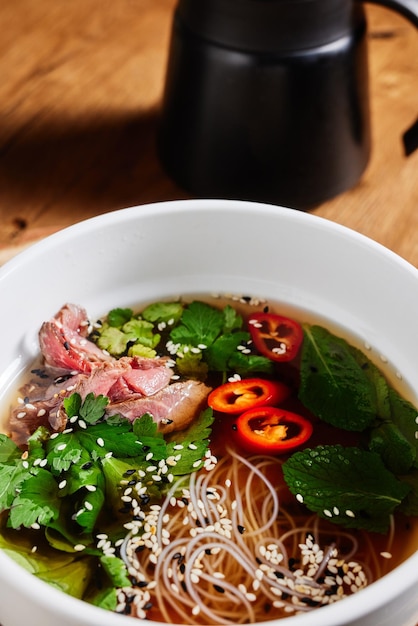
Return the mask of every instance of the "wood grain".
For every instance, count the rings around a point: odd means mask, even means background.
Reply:
[[[1,36],[0,43],[0,264],[34,241],[80,220],[119,208],[148,202],[189,197],[164,174],[158,161],[155,148],[155,132],[163,85],[170,29],[175,0],[75,0],[2,0],[0,7]],[[368,9],[373,139],[373,154],[367,171],[358,187],[317,208],[312,212],[362,232],[387,246],[418,266],[418,154],[404,158],[400,138],[403,131],[416,119],[418,112],[418,36],[406,20],[385,9],[370,5]]]

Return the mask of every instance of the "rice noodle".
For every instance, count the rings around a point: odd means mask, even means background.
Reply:
[[[332,603],[360,590],[373,580],[373,573],[379,576],[377,554],[367,537],[367,533],[350,533],[312,516],[307,520],[303,518],[294,502],[286,505],[285,488],[281,481],[281,461],[272,457],[254,457],[247,459],[231,451],[209,473],[204,470],[182,478],[174,484],[161,507],[154,505],[126,538],[120,553],[134,582],[132,589],[122,591],[120,599],[131,594],[131,614],[169,623],[198,624],[231,624],[252,623],[307,611]]]

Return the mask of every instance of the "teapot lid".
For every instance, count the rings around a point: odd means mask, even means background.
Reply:
[[[327,44],[349,34],[352,26],[353,4],[352,0],[179,0],[177,16],[196,34],[219,44],[249,51],[269,52],[276,51],[295,51]]]

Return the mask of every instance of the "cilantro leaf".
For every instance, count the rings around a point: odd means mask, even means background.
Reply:
[[[107,316],[107,321],[109,326],[119,328],[121,327],[132,318],[133,314],[132,309],[128,308],[115,308],[110,311]]]
[[[34,574],[40,579],[52,586],[76,598],[82,599],[89,585],[91,577],[91,559],[82,558],[57,568],[51,563],[51,569]]]
[[[21,463],[14,463],[9,465],[6,464],[0,465],[0,509],[2,510],[9,509],[23,481],[31,474],[23,467]]]
[[[99,348],[108,352],[114,356],[118,357],[123,355],[126,351],[129,338],[121,329],[104,324],[102,328],[98,331],[99,335],[95,340]]]
[[[207,304],[199,301],[194,301],[187,306],[184,310],[179,325],[171,330],[170,337],[173,342],[185,345],[197,346],[202,343],[207,346],[211,345],[222,331],[224,321],[222,312]]]
[[[70,419],[79,415],[80,409],[82,404],[82,400],[80,394],[75,393],[63,399],[63,406],[68,418]]]
[[[131,583],[128,575],[127,568],[124,562],[120,558],[113,556],[107,556],[103,555],[105,556],[100,557],[100,562],[105,572],[109,578],[112,583],[114,587],[130,587]]]
[[[173,324],[180,320],[184,307],[180,302],[157,302],[146,307],[142,312],[143,319],[153,323],[168,322],[173,320]]]
[[[54,478],[51,473],[41,468],[35,476],[31,476],[21,484],[19,495],[14,499],[12,507],[10,511],[9,520],[10,525],[14,528],[18,528],[22,526],[29,528],[35,523],[46,525],[59,517],[60,501],[58,497],[58,487]]]
[[[82,456],[82,448],[77,433],[61,433],[57,436],[47,442],[46,446],[47,458],[48,464],[53,474],[58,475],[63,471],[68,470],[72,464],[79,462]]]
[[[92,393],[88,393],[80,408],[79,413],[80,417],[84,419],[87,424],[95,424],[101,419],[102,419],[105,413],[105,408],[108,404],[109,400],[106,396],[100,395],[96,396]]]
[[[0,464],[2,463],[13,462],[21,457],[22,452],[14,442],[9,437],[4,434],[0,433]]]
[[[186,430],[175,433],[175,439],[166,445],[168,454],[174,456],[179,455],[176,446],[182,445],[181,453],[181,457],[177,462],[175,466],[170,469],[173,475],[179,476],[188,474],[199,469],[203,466],[203,459],[208,448],[211,431],[211,426],[213,422],[213,412],[209,407],[198,416]]]
[[[408,485],[397,480],[393,474],[387,470],[378,454],[353,447],[344,447],[340,445],[331,445],[318,447],[294,453],[283,465],[283,472],[286,483],[293,494],[303,498],[303,502],[311,511],[315,512],[321,517],[349,528],[356,528],[379,532],[387,532],[392,512],[399,506],[410,490]]]
[[[227,304],[222,311],[224,320],[223,323],[223,328],[222,330],[223,334],[227,334],[237,330],[242,330],[243,321],[242,317],[236,312],[234,308]]]
[[[247,342],[250,338],[249,333],[243,331],[241,332],[231,332],[224,334],[217,338],[214,342],[205,352],[205,359],[210,370],[220,372],[228,371],[228,364],[231,358],[237,351],[237,347],[242,344]]]
[[[352,431],[362,431],[374,422],[377,410],[375,391],[364,371],[357,362],[351,351],[349,344],[343,339],[335,336],[325,329],[319,326],[304,326],[304,339],[301,356],[301,364],[299,398],[307,408],[327,423],[340,428]]]

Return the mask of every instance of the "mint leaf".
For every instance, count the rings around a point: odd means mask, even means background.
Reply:
[[[369,447],[370,450],[379,454],[387,467],[390,470],[396,475],[406,474],[412,466],[416,456],[415,450],[396,425],[391,422],[381,423],[377,428],[372,429]]]
[[[299,398],[306,407],[324,421],[340,428],[352,431],[362,431],[372,424],[375,419],[377,410],[376,398],[374,388],[352,354],[350,346],[345,340],[335,336],[325,329],[319,326],[304,326],[304,340],[301,355],[301,364]]]
[[[390,387],[389,392],[389,398],[391,413],[391,418],[393,422],[408,442],[413,450],[413,463],[414,467],[418,468],[418,440],[416,434],[418,430],[418,413],[417,408],[413,406],[410,402],[400,396],[398,392],[394,389]]]
[[[389,526],[391,513],[399,506],[410,490],[408,485],[397,480],[393,474],[386,469],[379,455],[353,447],[344,447],[340,445],[320,446],[293,454],[283,465],[284,478],[291,492],[304,502],[308,509],[316,513],[321,517],[349,528],[356,528],[379,532],[386,532]]]
[[[405,499],[399,507],[399,511],[406,515],[418,516],[418,470],[415,470],[407,475],[403,476],[402,479],[406,484],[410,486],[410,491]]]

